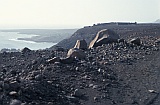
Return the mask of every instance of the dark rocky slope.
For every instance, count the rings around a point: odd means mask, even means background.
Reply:
[[[65,64],[57,62],[53,64],[45,61],[55,56],[65,57],[66,52],[50,51],[45,50],[39,51],[31,51],[27,49],[23,50],[23,52],[7,53],[1,53],[0,56],[0,105],[63,105],[113,105],[159,105],[160,98],[159,94],[160,80],[159,82],[160,68],[160,62],[159,64],[160,56],[160,46],[153,43],[157,38],[153,37],[143,37],[147,43],[139,46],[133,44],[119,43],[108,44],[104,45],[84,51],[87,55],[85,60],[76,60],[70,64]]]
[[[56,46],[60,46],[68,49],[69,48],[75,47],[74,46],[77,40],[84,39],[85,39],[88,44],[91,42],[96,35],[98,31],[99,31],[103,29],[110,29],[116,32],[116,33],[120,35],[120,38],[123,38],[128,40],[128,39],[136,37],[147,36],[159,36],[160,34],[160,24],[136,24],[122,25],[110,24],[112,25],[108,24],[97,24],[99,25],[90,26],[82,28],[78,30],[69,38],[63,40],[59,42]],[[53,49],[56,47],[54,46],[52,47],[50,48]]]
[[[0,53],[0,105],[159,105],[160,101],[159,89],[160,85],[160,44],[153,43],[160,37],[159,26],[153,26],[141,27],[131,26],[130,30],[144,30],[143,33],[138,33],[138,31],[134,34],[130,34],[130,31],[126,30],[126,35],[123,27],[123,35],[119,33],[121,36],[121,38],[128,40],[134,37],[139,37],[143,44],[137,45],[133,44],[124,42],[105,44],[101,46],[96,47],[89,49],[83,50],[86,55],[85,59],[75,59],[71,64],[65,64],[62,62],[49,63],[48,60],[54,57],[60,57],[65,58],[67,52],[63,51],[54,51],[48,50],[32,51],[26,48],[21,51],[23,52]],[[92,30],[90,26],[89,28]],[[98,29],[95,30],[99,31]]]

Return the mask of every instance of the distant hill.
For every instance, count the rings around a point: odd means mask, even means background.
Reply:
[[[160,19],[158,19],[154,22],[156,23],[160,23]]]

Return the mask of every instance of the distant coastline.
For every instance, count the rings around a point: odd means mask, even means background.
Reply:
[[[33,35],[32,37],[26,38],[18,38],[18,40],[32,41],[35,42],[40,43],[44,42],[49,43],[57,43],[64,39],[68,38],[69,37],[76,31],[78,30],[76,29],[13,29],[9,30],[1,30],[1,32],[17,32],[19,34]]]
[[[19,49],[24,49],[22,48],[27,47],[33,50],[44,49],[49,48],[54,45],[56,44],[60,41],[66,38],[71,36],[76,30],[76,29],[44,29],[14,29],[10,30],[0,30],[0,38],[1,36],[0,43],[0,51],[2,48],[2,50],[10,52],[18,50],[19,52]]]

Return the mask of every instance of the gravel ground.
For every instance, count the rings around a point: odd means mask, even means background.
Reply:
[[[67,52],[56,51],[52,50],[42,50],[32,51],[26,48],[20,52],[16,52],[6,53],[7,52],[0,53],[0,105],[159,105],[160,101],[159,90],[160,84],[160,45],[154,43],[160,36],[148,35],[144,35],[137,36],[142,40],[142,44],[138,46],[130,43],[123,42],[117,43],[107,44],[90,49],[84,51],[86,55],[86,58],[81,60],[76,58],[72,63],[68,64],[64,64],[59,62],[51,63],[46,62],[50,59],[54,57],[60,57],[65,58]],[[126,40],[130,40],[134,35],[125,35],[122,37]],[[154,33],[154,29],[153,31],[149,30],[150,33]]]

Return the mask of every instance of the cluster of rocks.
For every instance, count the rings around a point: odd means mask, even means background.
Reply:
[[[122,38],[126,40],[130,40],[130,38],[145,37],[151,36],[152,37],[159,37],[160,31],[160,24],[144,24],[130,25],[132,24],[128,25],[111,25],[106,24],[102,25],[97,25],[89,27],[85,27],[78,30],[69,38],[63,40],[59,42],[56,46],[60,46],[65,48],[68,49],[73,48],[77,40],[81,40],[83,39],[87,42],[88,46],[90,43],[95,37],[100,30],[107,29],[113,30],[115,32],[119,35],[120,35],[120,38]],[[53,49],[56,47],[54,46],[49,49]]]
[[[154,87],[159,86],[158,84],[153,86],[153,88],[146,84],[152,83],[152,81],[157,79],[151,79],[158,74],[151,73],[159,69],[158,63],[154,66],[145,67],[145,62],[150,65],[150,60],[154,59],[156,63],[155,57],[159,61],[158,56],[159,52],[160,45],[156,42],[160,39],[155,38],[154,42],[151,41],[149,45],[143,43],[143,37],[135,38],[128,41],[121,39],[118,34],[111,30],[103,29],[97,33],[97,35],[91,42],[88,47],[85,40],[78,40],[74,47],[67,51],[61,48],[60,48],[55,51],[43,50],[37,51],[33,51],[25,47],[21,52],[1,53],[0,56],[0,104],[3,105],[106,105],[106,104],[110,105],[114,104],[121,105],[134,105],[138,104],[143,105],[150,105],[154,103],[158,96],[158,91]],[[139,81],[143,79],[142,84],[135,81]],[[149,74],[144,71],[149,69]],[[147,92],[141,90],[144,90],[148,88]],[[142,94],[138,94],[138,90]],[[147,40],[150,41],[149,36]],[[152,67],[154,69],[152,72]],[[152,80],[148,80],[148,78]],[[143,96],[147,96],[147,98]]]
[[[104,30],[100,30],[97,34],[95,38],[90,42],[89,46],[88,46],[86,41],[84,39],[82,40],[77,40],[76,44],[75,44],[74,48],[72,48],[68,51],[67,56],[66,58],[62,58],[56,57],[53,58],[48,60],[49,64],[50,63],[60,62],[65,64],[69,64],[73,62],[75,61],[73,60],[80,59],[85,59],[86,55],[84,52],[85,50],[104,45],[114,43],[114,44],[118,43],[122,43],[127,45],[128,46],[139,46],[143,43],[142,42],[140,38],[133,38],[128,41],[128,42],[124,39],[120,39],[119,35],[112,30],[108,29],[102,29]],[[158,40],[154,42],[156,43],[160,42],[158,41]],[[61,50],[62,52],[65,50]]]

